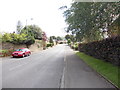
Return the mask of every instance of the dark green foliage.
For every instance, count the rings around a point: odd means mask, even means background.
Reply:
[[[78,50],[78,44],[77,43],[74,45],[74,49],[77,50]]]
[[[46,47],[52,47],[53,45],[53,43],[48,43]]]
[[[74,35],[70,35],[68,33],[65,37],[66,40],[71,40],[72,42],[76,42],[76,37]]]
[[[56,38],[57,41],[63,40],[62,37],[58,36]]]
[[[65,20],[68,25],[66,32],[69,32],[75,35],[77,40],[78,41],[93,42],[91,41],[102,40],[100,39],[104,37],[102,37],[104,33],[104,29],[107,29],[114,21],[115,17],[119,16],[120,9],[119,5],[120,7],[120,2],[88,2],[90,3],[86,2],[73,2],[70,8],[66,8],[68,9],[62,14],[64,14]],[[100,30],[101,29],[103,30],[101,33]],[[113,29],[112,29],[111,32],[115,30]],[[110,29],[107,30],[110,31]],[[119,30],[118,28],[117,30]]]
[[[68,45],[72,44],[71,43],[71,40],[69,38],[67,41]]]
[[[30,26],[25,26],[21,31],[21,33],[24,33],[34,37],[36,39],[41,40],[42,38],[42,32],[41,28],[37,27],[39,26],[33,25],[28,25]]]
[[[120,65],[120,54],[119,56],[120,52],[120,36],[116,36],[116,37],[109,38],[99,41],[89,43],[83,44],[79,44],[79,51],[83,52],[87,54],[96,58],[101,59],[105,61],[109,62],[116,65]]]
[[[78,50],[78,44],[76,43],[72,45],[71,44],[71,48],[75,50]]]
[[[27,36],[27,38],[25,42],[26,45],[28,46],[35,43],[35,40],[33,36]]]
[[[48,42],[53,43],[53,37],[50,37],[50,41]]]

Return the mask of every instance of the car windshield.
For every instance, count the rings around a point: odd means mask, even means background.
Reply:
[[[15,51],[23,51],[23,49],[18,49]]]

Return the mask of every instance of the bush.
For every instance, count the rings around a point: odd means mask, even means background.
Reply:
[[[71,48],[75,50],[78,50],[78,44],[76,43],[72,45],[71,44]]]
[[[33,36],[28,36],[26,40],[25,39],[25,44],[28,45],[34,44],[35,42],[35,40]]]
[[[9,42],[15,44],[26,44],[27,46],[32,44],[36,42],[35,41],[34,36],[31,36],[27,34],[21,33],[22,34],[9,33],[5,33],[2,37],[2,42]]]
[[[46,47],[50,47],[51,45],[51,43],[47,43]]]
[[[0,57],[11,56],[11,55],[14,50],[0,50]]]
[[[47,47],[51,47],[55,44],[52,43],[47,43]]]
[[[68,45],[72,44],[71,43],[71,40],[69,38],[67,41]]]
[[[109,38],[99,41],[89,43],[85,44],[79,44],[79,51],[83,52],[87,54],[96,58],[101,59],[105,61],[109,62],[115,65],[120,65],[120,54],[119,56],[120,52],[120,36],[116,36],[116,37]]]

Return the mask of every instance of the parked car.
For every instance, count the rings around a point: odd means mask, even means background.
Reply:
[[[15,50],[12,54],[13,57],[23,57],[28,56],[32,53],[31,52],[29,49],[25,48],[22,48]]]

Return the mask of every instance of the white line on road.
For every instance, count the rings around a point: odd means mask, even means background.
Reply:
[[[61,81],[61,85],[60,88],[65,88],[65,77],[64,79],[65,75],[64,77],[65,73],[65,65],[64,67],[62,77]],[[66,63],[66,51],[63,53],[65,53],[64,56],[64,63]]]

